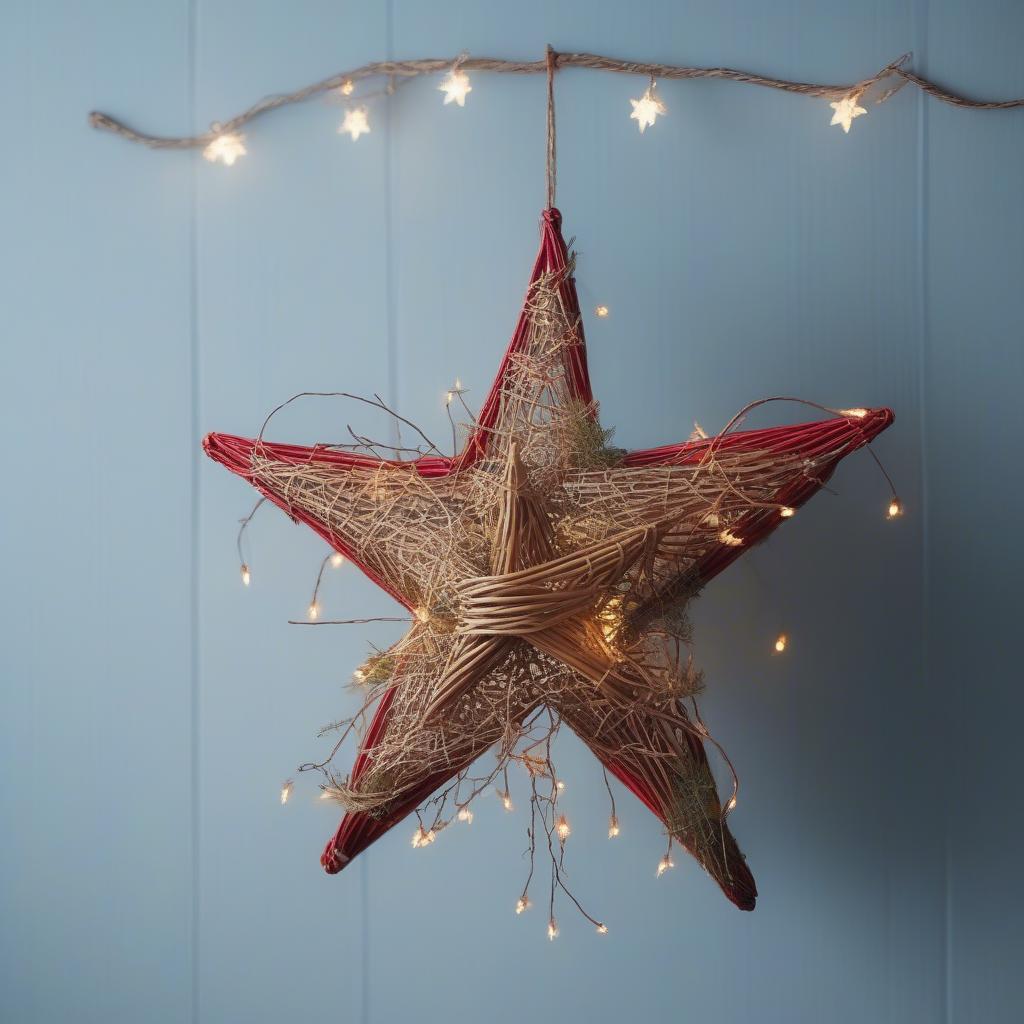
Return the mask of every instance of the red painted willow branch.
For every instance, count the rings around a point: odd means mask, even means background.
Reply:
[[[88,116],[92,127],[114,133],[128,140],[156,149],[184,149],[204,147],[220,134],[235,131],[262,115],[366,79],[383,76],[391,83],[423,75],[442,72],[457,66],[462,69],[517,74],[547,74],[550,59],[555,68],[578,68],[664,79],[723,79],[817,98],[836,99],[851,95],[859,96],[884,79],[893,77],[897,83],[878,98],[879,103],[905,84],[911,84],[933,98],[950,105],[977,110],[1003,110],[1024,107],[1024,97],[1000,101],[977,100],[949,91],[905,68],[911,54],[905,54],[869,78],[850,84],[823,84],[796,82],[725,67],[687,67],[666,64],[628,61],[587,53],[564,53],[552,51],[552,55],[536,61],[519,61],[462,55],[453,58],[374,62],[336,74],[292,92],[266,97],[229,121],[214,123],[209,131],[198,135],[177,137],[159,136],[137,131],[110,115],[94,111]],[[367,99],[365,95],[353,99]]]

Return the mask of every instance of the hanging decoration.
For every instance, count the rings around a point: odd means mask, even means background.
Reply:
[[[818,422],[754,431],[737,430],[746,410],[717,436],[627,454],[611,446],[591,393],[580,310],[558,211],[550,207],[543,215],[541,247],[512,342],[461,452],[450,456],[419,431],[418,444],[378,457],[383,445],[361,437],[355,444],[302,447],[211,433],[203,444],[208,455],[245,479],[298,522],[305,523],[409,610],[410,629],[394,646],[369,658],[355,673],[366,694],[357,716],[335,724],[341,735],[331,758],[303,768],[322,772],[324,792],[347,811],[321,858],[327,872],[338,872],[379,837],[415,812],[414,848],[429,845],[454,820],[471,820],[470,802],[494,784],[510,810],[509,765],[523,766],[530,785],[530,847],[552,845],[555,888],[562,888],[561,859],[573,830],[561,810],[550,740],[563,722],[583,740],[606,768],[662,820],[670,838],[691,853],[740,909],[753,909],[757,888],[727,824],[739,792],[735,775],[725,801],[719,798],[705,751],[708,745],[720,753],[695,704],[703,682],[690,654],[686,604],[709,580],[797,511],[825,483],[841,459],[870,441],[893,420],[888,409],[851,409]],[[337,770],[333,756],[352,732],[361,737],[352,771]],[[471,775],[475,761],[495,747],[496,763],[479,775]],[[658,875],[673,864],[669,852],[658,866]],[[620,830],[613,810],[608,836]]]

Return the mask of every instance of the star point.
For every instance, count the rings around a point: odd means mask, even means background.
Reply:
[[[339,134],[348,133],[353,141],[357,141],[361,135],[370,133],[371,129],[368,118],[368,113],[366,107],[355,107],[347,110],[342,123],[337,130]]]
[[[630,115],[630,119],[636,120],[641,134],[650,126],[654,125],[658,116],[667,114],[667,108],[658,95],[655,84],[653,80],[642,96],[638,99],[631,99],[632,111]]]
[[[473,90],[467,73],[460,70],[452,69],[438,86],[438,90],[445,93],[443,104],[447,105],[453,102],[464,108],[467,95]]]

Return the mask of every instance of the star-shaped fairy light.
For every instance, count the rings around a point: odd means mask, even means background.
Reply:
[[[203,150],[203,155],[205,159],[213,163],[220,162],[227,166],[232,166],[240,156],[246,155],[247,150],[244,144],[244,136],[239,133],[226,132],[218,134]]]
[[[445,92],[444,106],[454,102],[460,107],[464,107],[467,94],[472,91],[469,76],[461,70],[453,69],[447,74],[438,87],[439,91]]]
[[[645,131],[646,127],[654,125],[657,116],[667,114],[667,108],[658,95],[653,79],[640,99],[631,99],[632,111],[629,118],[637,121],[641,134]]]
[[[347,110],[341,125],[338,129],[339,134],[348,133],[353,141],[357,141],[362,134],[370,133],[371,129],[369,124],[367,111],[365,107],[355,107]]]
[[[835,102],[831,102],[830,106],[834,112],[829,126],[840,125],[845,133],[849,133],[854,119],[867,113],[866,109],[858,104],[859,96],[851,94]]]
[[[670,838],[692,854],[740,909],[754,908],[756,885],[726,821],[736,802],[735,777],[726,800],[720,799],[704,747],[720,751],[696,709],[700,677],[689,656],[685,604],[705,583],[787,519],[823,485],[843,457],[866,444],[892,421],[890,411],[857,409],[818,422],[748,431],[729,429],[716,436],[629,453],[609,447],[590,387],[579,304],[558,210],[543,215],[541,247],[518,323],[498,374],[460,452],[449,458],[434,446],[411,461],[378,457],[342,444],[303,447],[210,433],[203,443],[208,455],[247,480],[297,522],[305,523],[410,611],[409,632],[358,668],[368,716],[351,772],[338,774],[324,761],[325,793],[347,809],[320,860],[328,872],[335,873],[414,810],[420,820],[413,845],[429,843],[479,792],[505,778],[498,795],[510,811],[509,764],[525,767],[550,849],[560,849],[572,831],[555,804],[561,791],[550,758],[550,732],[564,722],[592,751],[599,761],[663,822]],[[497,766],[471,777],[480,756],[494,748]],[[613,805],[608,836],[620,832]],[[525,889],[516,911],[531,905]]]

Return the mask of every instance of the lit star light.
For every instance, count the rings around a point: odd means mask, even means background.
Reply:
[[[867,444],[893,420],[886,408],[763,430],[741,430],[628,453],[608,446],[589,379],[580,307],[558,210],[547,209],[542,218],[542,246],[516,328],[498,374],[459,452],[398,461],[327,445],[306,447],[211,433],[203,444],[209,455],[251,483],[296,522],[306,525],[409,610],[409,630],[375,661],[369,724],[342,791],[330,782],[330,794],[349,809],[320,857],[325,870],[335,874],[489,751],[516,735],[544,709],[583,741],[601,763],[665,825],[673,843],[691,854],[737,907],[750,911],[757,900],[754,879],[729,826],[730,799],[721,802],[705,748],[711,741],[691,702],[700,674],[690,670],[680,623],[690,597],[784,522],[779,508],[802,508],[846,456]],[[439,830],[434,809],[411,838],[417,848],[431,843]],[[553,844],[571,837],[570,823],[556,814],[550,824]],[[503,778],[496,796],[511,812],[512,800]],[[650,400],[638,382],[637,401]]]
[[[464,71],[452,69],[438,86],[438,90],[445,93],[444,106],[454,102],[460,107],[464,107],[467,94],[473,90],[468,76]]]
[[[343,121],[338,130],[339,133],[348,133],[354,142],[362,135],[371,132],[366,107],[358,107],[347,110]]]
[[[638,99],[631,99],[630,102],[633,108],[630,118],[637,121],[641,134],[649,126],[654,124],[658,115],[667,115],[667,108],[658,95],[653,79],[642,97]]]
[[[239,157],[246,155],[247,151],[244,142],[244,136],[238,133],[232,133],[228,132],[217,135],[203,150],[203,156],[210,162],[220,162],[227,166],[232,166]]]
[[[858,96],[852,94],[836,102],[831,102],[830,106],[834,112],[829,126],[840,125],[845,133],[849,133],[854,119],[866,113],[866,109],[858,105]]]

